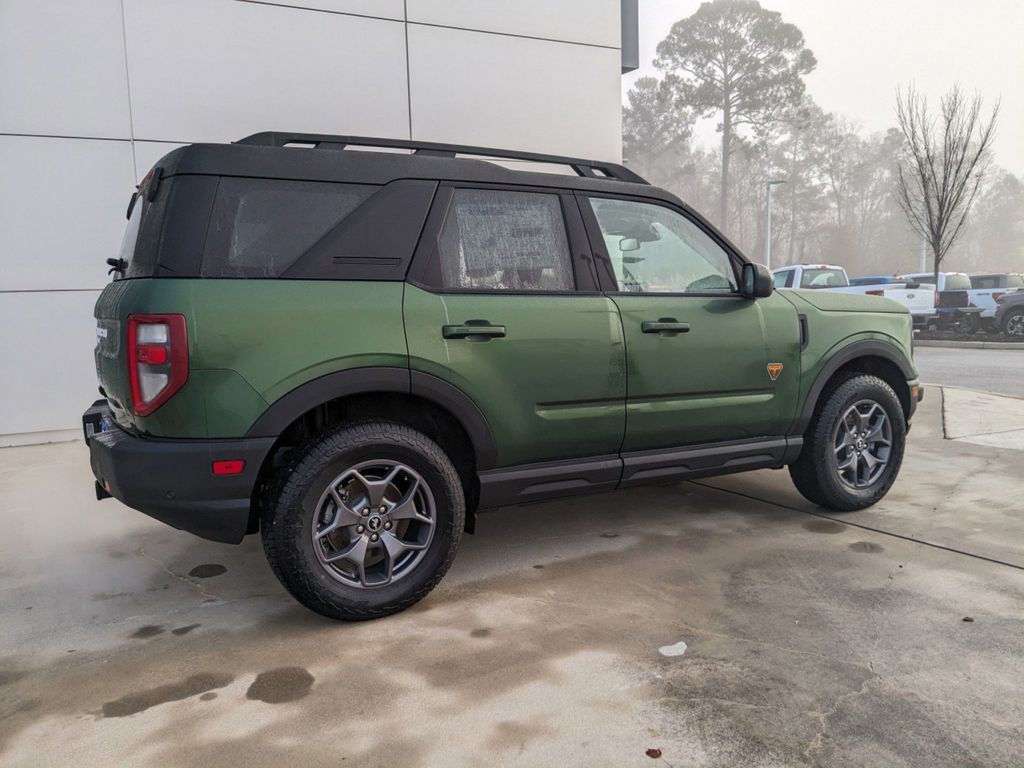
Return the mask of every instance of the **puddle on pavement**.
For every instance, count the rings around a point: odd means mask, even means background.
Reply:
[[[301,667],[285,667],[259,673],[255,680],[250,686],[246,693],[248,699],[261,701],[272,704],[283,703],[299,700],[308,694],[314,681],[314,677],[305,669]]]
[[[180,682],[161,686],[143,691],[129,694],[119,699],[103,704],[102,713],[105,718],[124,717],[142,712],[158,705],[174,701],[178,701],[219,688],[227,687],[234,679],[233,675],[218,673],[200,673],[189,677]]]
[[[485,638],[491,636],[492,630],[488,628],[478,628],[474,629],[470,632],[470,636],[474,638]]]
[[[211,691],[204,693],[199,696],[199,700],[204,701],[209,701],[213,700],[217,698],[217,693]]]
[[[0,670],[0,687],[8,685],[17,681],[25,676],[25,672],[18,670]]]
[[[801,525],[804,529],[814,533],[831,534],[837,534],[847,530],[847,525],[830,520],[820,519],[806,521]]]
[[[146,625],[141,627],[131,634],[130,637],[134,639],[147,639],[163,633],[166,629],[161,625]]]
[[[226,567],[220,564],[213,563],[197,565],[189,571],[189,576],[196,578],[210,578],[221,575],[227,571]]]
[[[848,548],[852,551],[866,553],[879,553],[884,551],[884,546],[875,543],[864,541],[858,541],[850,544]]]
[[[171,630],[171,634],[179,636],[187,634],[202,625],[199,622],[194,624],[187,625],[175,628]]]

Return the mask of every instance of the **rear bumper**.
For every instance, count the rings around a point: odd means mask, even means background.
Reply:
[[[83,417],[92,470],[97,482],[97,496],[114,496],[126,505],[174,527],[214,541],[238,544],[248,531],[252,493],[263,461],[274,442],[274,438],[227,440],[188,440],[145,438],[133,435],[115,426],[105,405],[98,404],[87,410]],[[211,463],[219,460],[244,460],[244,470],[236,475],[214,476]],[[92,431],[101,420],[105,420],[106,431]]]

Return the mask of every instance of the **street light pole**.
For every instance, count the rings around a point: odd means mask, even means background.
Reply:
[[[786,180],[771,180],[766,183],[766,216],[765,239],[765,266],[771,270],[771,209],[772,189],[774,186],[786,183]]]

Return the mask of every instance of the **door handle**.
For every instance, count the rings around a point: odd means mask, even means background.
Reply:
[[[669,335],[674,335],[677,333],[687,333],[690,329],[689,323],[676,321],[674,318],[661,318],[656,321],[643,321],[641,324],[641,329],[643,333],[655,333]]]
[[[474,339],[484,341],[493,338],[504,338],[506,334],[506,327],[502,325],[481,324],[471,323],[444,325],[442,329],[442,336],[446,339]]]

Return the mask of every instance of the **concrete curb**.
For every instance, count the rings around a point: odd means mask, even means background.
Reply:
[[[1024,350],[1024,342],[1000,342],[978,341],[917,340],[915,339],[913,343],[915,347],[932,347],[955,348],[984,349]]]

